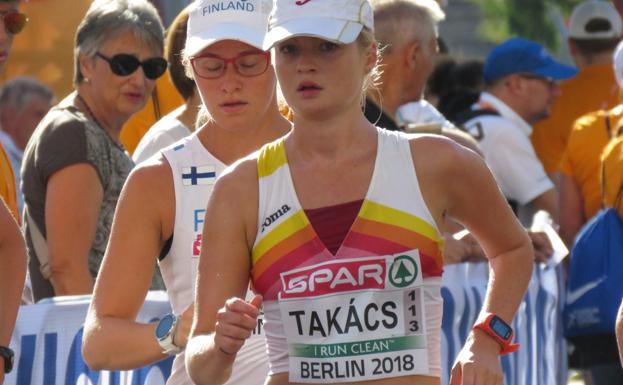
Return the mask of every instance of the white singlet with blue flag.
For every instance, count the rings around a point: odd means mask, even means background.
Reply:
[[[207,151],[195,133],[162,150],[162,153],[170,165],[173,177],[175,193],[175,222],[171,247],[169,252],[159,263],[174,314],[180,315],[190,306],[194,299],[202,232],[207,203],[217,178],[227,166]],[[228,385],[262,385],[268,373],[268,360],[263,332],[263,319],[260,315],[257,328],[237,355]],[[166,385],[193,385],[184,367],[184,352],[175,357],[171,375]]]

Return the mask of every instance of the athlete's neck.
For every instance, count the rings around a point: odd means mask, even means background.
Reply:
[[[259,149],[263,145],[275,140],[284,135],[290,130],[291,126],[290,122],[281,115],[276,102],[275,102],[259,121],[255,121],[249,122],[248,126],[241,128],[232,128],[219,125],[218,122],[210,121],[200,128],[197,135],[205,148],[214,156],[222,162],[228,165],[239,159],[244,157]]]
[[[333,160],[339,159],[346,149],[365,143],[372,137],[376,137],[376,129],[364,116],[359,105],[341,113],[337,113],[322,120],[311,120],[296,116],[294,127],[291,137],[289,146],[293,149],[292,154],[303,158]]]

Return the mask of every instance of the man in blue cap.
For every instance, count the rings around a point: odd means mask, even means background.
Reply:
[[[540,44],[521,38],[513,38],[492,49],[485,62],[483,76],[485,83],[485,90],[476,104],[461,117],[463,127],[479,141],[484,157],[505,196],[515,207],[525,226],[532,220],[530,213],[536,210],[544,210],[557,218],[558,201],[554,186],[536,155],[530,140],[533,124],[547,117],[553,102],[559,94],[558,81],[572,77],[578,72],[573,68],[556,62]],[[557,269],[547,269],[535,268],[526,297],[519,310],[513,325],[516,340],[523,347],[516,353],[501,358],[506,385],[552,385],[563,383],[562,377],[567,377],[565,344],[558,326],[559,312],[558,278]],[[462,283],[465,296],[469,298],[473,283],[487,274],[486,268]],[[540,264],[546,256],[542,255],[536,262]],[[538,246],[538,238],[532,237],[534,243]],[[454,306],[458,308],[463,306],[457,301]],[[461,298],[454,294],[452,299]]]
[[[556,62],[541,45],[523,38],[513,38],[492,49],[485,62],[484,71],[485,91],[481,94],[479,102],[474,106],[471,119],[464,121],[463,125],[480,143],[485,159],[505,196],[518,210],[520,218],[530,216],[522,214],[544,209],[556,220],[558,212],[558,201],[554,185],[548,177],[535,153],[529,138],[532,132],[532,125],[548,116],[553,102],[559,94],[558,81],[573,77],[578,71],[574,68]]]

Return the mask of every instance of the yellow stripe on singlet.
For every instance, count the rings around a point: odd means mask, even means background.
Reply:
[[[440,244],[443,240],[440,236],[437,230],[430,224],[424,220],[418,217],[402,211],[374,202],[365,199],[361,210],[360,217],[370,220],[400,227],[420,234]]]
[[[252,252],[252,262],[254,266],[260,258],[276,245],[292,235],[295,234],[310,224],[309,223],[305,215],[303,210],[299,210],[298,212],[294,213],[287,219],[274,228],[255,245]]]
[[[258,160],[258,176],[261,178],[269,176],[282,166],[287,164],[287,161],[284,144],[284,137],[277,140],[264,146],[261,151]]]

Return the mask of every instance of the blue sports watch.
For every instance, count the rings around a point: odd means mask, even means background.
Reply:
[[[162,348],[164,353],[170,355],[176,355],[182,352],[184,349],[174,344],[174,338],[178,323],[179,317],[173,314],[167,314],[161,318],[156,328],[155,332],[157,340],[159,344]]]

